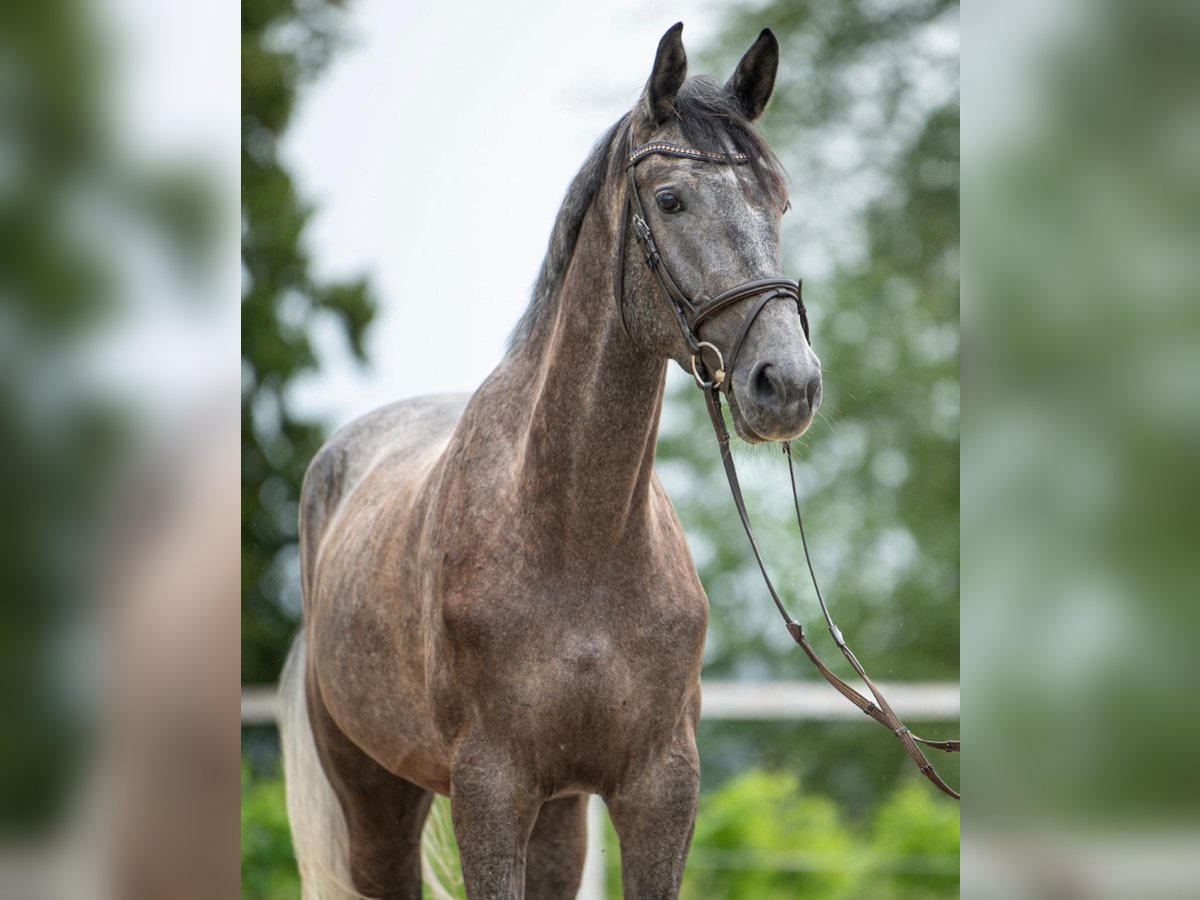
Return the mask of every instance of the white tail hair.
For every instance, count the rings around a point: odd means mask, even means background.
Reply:
[[[305,693],[306,647],[305,633],[301,631],[295,639],[281,675],[279,690],[280,698],[279,728],[284,767],[287,808],[294,850],[300,871],[303,900],[362,900],[363,896],[354,889],[349,866],[349,837],[346,822],[338,800],[321,766],[311,728]]]
[[[301,879],[303,900],[372,900],[354,889],[349,863],[349,834],[342,809],[320,762],[311,729],[305,693],[306,639],[302,629],[295,639],[282,672],[279,687],[280,703],[279,728],[283,757],[288,817]],[[422,833],[422,877],[434,900],[456,900],[465,896],[450,819],[448,802],[436,797]]]

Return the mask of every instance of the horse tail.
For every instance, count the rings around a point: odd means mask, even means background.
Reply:
[[[338,800],[320,762],[310,723],[305,692],[306,648],[305,634],[302,629],[294,640],[280,678],[279,693],[280,706],[279,727],[284,767],[287,808],[293,844],[301,878],[303,900],[369,900],[354,889],[349,864],[349,838],[347,825]]]

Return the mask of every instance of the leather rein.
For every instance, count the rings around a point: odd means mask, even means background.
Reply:
[[[917,744],[949,752],[960,752],[959,740],[934,741],[921,738],[904,725],[852,651],[834,621],[817,582],[802,521],[790,442],[781,443],[787,459],[797,523],[810,577],[827,627],[838,647],[874,698],[869,699],[831,670],[818,655],[804,634],[802,625],[789,614],[769,576],[747,512],[730,447],[730,438],[721,407],[721,390],[733,368],[742,344],[755,320],[770,301],[782,297],[796,304],[807,341],[810,331],[799,282],[779,276],[750,280],[702,302],[695,302],[680,289],[667,268],[654,239],[634,172],[639,161],[656,154],[718,164],[741,165],[750,161],[746,154],[708,152],[660,140],[635,147],[631,127],[627,137],[626,169],[631,220],[647,264],[667,298],[692,357],[692,375],[703,391],[735,506],[765,584],[788,631],[827,682],[864,713],[894,733],[923,775],[946,794],[959,800],[960,795],[943,780]],[[731,346],[727,362],[718,347],[698,337],[699,328],[706,319],[742,301],[753,301]],[[624,325],[622,279],[624,258],[618,263],[618,308]],[[718,361],[710,373],[704,351],[710,351]]]

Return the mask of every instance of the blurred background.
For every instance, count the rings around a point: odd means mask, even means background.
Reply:
[[[232,717],[238,698],[238,424],[235,411],[238,397],[238,24],[236,3],[162,4],[141,0],[49,0],[6,4],[0,14],[0,684],[0,897],[198,897],[236,894],[239,730]]]
[[[367,0],[338,4],[247,0],[243,4],[243,561],[242,676],[249,692],[275,681],[301,612],[295,505],[302,473],[329,431],[378,406],[420,392],[473,391],[501,358],[508,333],[526,306],[564,190],[598,136],[638,99],[663,31],[682,18],[691,71],[725,80],[763,27],[773,27],[783,48],[779,82],[763,128],[791,176],[793,210],[785,219],[785,268],[802,279],[826,378],[825,404],[800,450],[799,485],[817,568],[840,623],[873,677],[937,697],[916,728],[928,738],[957,735],[958,614],[958,9],[949,2],[719,4],[567,3],[435,8]],[[684,892],[690,898],[958,896],[958,806],[925,783],[896,741],[825,687],[778,623],[728,496],[701,395],[683,373],[672,371],[659,445],[659,472],[679,510],[713,608],[704,679],[761,686],[752,695],[788,697],[790,681],[832,698],[833,713],[731,709],[710,690],[700,740],[704,794]],[[244,731],[243,890],[248,897],[296,896],[274,727],[255,715]],[[752,514],[787,602],[833,658],[798,547],[782,455],[739,448]],[[619,853],[606,823],[607,892],[619,897]],[[935,760],[951,783],[958,784],[957,758]]]
[[[1189,694],[1200,674],[1194,645],[1199,597],[1200,365],[1200,115],[1194,89],[1200,82],[1200,5],[1159,0],[1134,4],[1103,0],[1095,3],[965,4],[964,25],[964,287],[963,630],[968,841],[963,852],[964,893],[974,897],[1185,897],[1200,891],[1200,782],[1191,774],[1200,750],[1200,728]]]

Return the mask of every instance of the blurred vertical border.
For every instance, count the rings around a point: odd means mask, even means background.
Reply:
[[[1200,482],[1196,462],[1200,457],[1200,140],[1200,6],[1191,2],[963,4],[964,293],[962,550],[964,781],[964,897],[1180,897],[1200,894],[1200,782],[1194,776],[1200,733],[1189,695],[1200,674],[1194,644],[1200,588]]]
[[[238,6],[226,0],[202,4],[158,4],[143,0],[43,0],[5,5],[0,18],[0,482],[0,894],[5,897],[209,897],[237,895],[239,783],[238,588]]]

